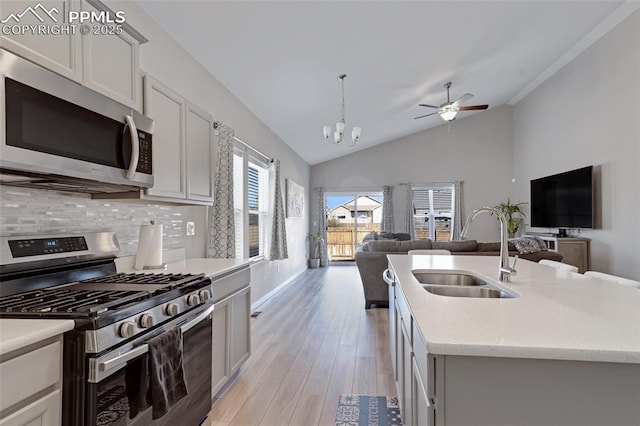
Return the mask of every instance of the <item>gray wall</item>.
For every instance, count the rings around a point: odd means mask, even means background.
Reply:
[[[514,107],[514,167],[516,178],[515,193],[518,200],[529,200],[529,182],[532,179],[589,165],[596,167],[596,209],[597,229],[585,231],[581,235],[591,239],[591,269],[640,280],[640,227],[638,223],[640,208],[640,11],[637,11],[526,97]]]
[[[405,224],[405,186],[399,186],[400,181],[418,183],[463,181],[463,210],[465,214],[485,205],[493,206],[507,198],[511,192],[513,147],[512,110],[510,106],[505,106],[457,119],[448,126],[445,122],[439,126],[311,167],[311,187],[351,188],[367,188],[394,185],[394,213],[397,232],[403,232]],[[468,237],[488,241],[496,241],[500,238],[497,221],[489,217],[479,217]],[[366,143],[366,129],[363,129],[363,138],[360,143]],[[312,208],[315,213],[316,198],[312,197]],[[311,215],[313,229],[316,215]],[[349,149],[332,147],[331,149]]]

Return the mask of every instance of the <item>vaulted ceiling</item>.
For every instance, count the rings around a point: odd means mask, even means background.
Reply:
[[[445,82],[452,81],[451,97],[455,99],[468,91],[476,96],[467,104],[489,104],[491,109],[506,104],[514,104],[637,7],[638,2],[610,1],[227,1],[162,1],[144,0],[137,3],[256,115],[310,164],[315,164],[445,123],[437,114],[417,121],[414,117],[432,112],[418,103],[439,105],[446,101]],[[322,125],[334,125],[340,116],[340,85],[337,75],[348,74],[345,84],[347,138],[353,125],[362,127],[362,137],[355,148],[331,146],[322,136]],[[458,120],[478,112],[459,113]]]

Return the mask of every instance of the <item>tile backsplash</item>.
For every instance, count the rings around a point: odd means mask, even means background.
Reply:
[[[90,231],[115,231],[121,247],[120,256],[132,255],[136,253],[139,230],[140,225],[153,220],[163,225],[163,249],[176,249],[184,247],[184,220],[186,207],[180,206],[149,204],[138,202],[124,202],[108,200],[93,200],[87,195],[35,189],[20,188],[0,185],[0,236],[45,234],[78,233]]]

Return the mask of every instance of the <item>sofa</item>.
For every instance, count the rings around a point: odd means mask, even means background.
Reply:
[[[388,287],[382,278],[384,270],[388,268],[387,254],[406,254],[409,250],[420,249],[442,249],[449,250],[452,255],[491,256],[500,256],[500,242],[479,242],[475,240],[453,241],[433,241],[429,239],[419,240],[410,240],[408,234],[394,234],[386,239],[380,239],[365,241],[358,249],[355,256],[355,260],[362,281],[365,299],[365,309],[369,309],[373,305],[388,306]],[[547,249],[530,253],[520,253],[513,244],[509,242],[509,255],[536,262],[545,259],[561,261],[563,256],[558,253]]]

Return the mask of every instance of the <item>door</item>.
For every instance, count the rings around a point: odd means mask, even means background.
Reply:
[[[357,247],[362,243],[364,236],[372,232],[380,232],[383,214],[382,201],[382,192],[336,192],[328,193],[325,197],[325,202],[327,218],[327,248],[330,260],[354,260]]]

